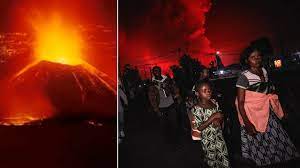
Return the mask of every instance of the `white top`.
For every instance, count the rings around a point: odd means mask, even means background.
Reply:
[[[165,81],[167,78],[167,76],[162,75],[162,79],[161,80],[155,79],[153,76],[152,81],[156,81],[158,84],[159,85],[155,85],[159,91],[160,99],[159,108],[165,108],[171,106],[174,102],[172,95],[167,96],[165,91],[163,87],[163,85]]]
[[[244,89],[248,89],[249,86],[257,83],[261,82],[261,80],[259,76],[253,73],[248,70],[246,70],[242,72],[239,77],[237,81],[236,86],[237,87]],[[268,76],[267,72],[265,68],[262,68],[263,73],[265,80],[265,82],[268,82]]]

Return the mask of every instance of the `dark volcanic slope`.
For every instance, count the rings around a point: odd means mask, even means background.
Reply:
[[[116,89],[115,82],[112,80],[105,74],[99,71],[90,65],[89,64],[85,64],[73,66],[45,61],[41,61],[32,66],[12,80],[12,85],[19,93],[26,92],[26,94],[30,94],[29,90],[39,90],[48,97],[55,108],[58,115],[75,116],[81,116],[81,115],[100,118],[111,118],[116,116]]]

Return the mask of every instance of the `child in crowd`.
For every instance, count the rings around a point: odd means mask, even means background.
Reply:
[[[211,99],[212,94],[212,90],[209,81],[201,81],[196,83],[195,88],[196,93],[198,98],[198,101],[191,110],[190,121],[191,119],[192,136],[194,140],[200,140],[202,145],[203,150],[205,153],[205,160],[209,167],[230,167],[227,148],[223,136],[222,132],[223,116],[219,107],[218,103],[213,99]]]

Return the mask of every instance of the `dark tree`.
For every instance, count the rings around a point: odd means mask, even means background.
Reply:
[[[179,64],[182,68],[185,78],[186,82],[187,80],[186,87],[186,88],[191,89],[196,81],[198,80],[202,69],[202,65],[201,64],[198,60],[193,58],[189,55],[188,54],[184,54],[179,60]]]

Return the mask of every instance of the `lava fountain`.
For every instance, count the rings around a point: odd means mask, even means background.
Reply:
[[[59,16],[53,16],[52,22],[43,24],[39,22],[33,24],[36,32],[37,42],[35,48],[35,55],[38,60],[43,60],[65,64],[70,65],[76,65],[84,63],[81,59],[82,55],[83,42],[78,32],[76,32],[76,29],[68,27],[67,25],[63,25]]]
[[[79,33],[71,25],[63,24],[61,19],[57,16],[52,18],[49,22],[44,22],[40,20],[33,20],[32,24],[35,31],[34,56],[34,60],[14,75],[8,84],[10,92],[9,95],[13,95],[9,105],[8,111],[2,120],[5,125],[22,125],[37,120],[45,119],[58,116],[69,117],[74,117],[113,118],[116,114],[116,82],[107,75],[84,61],[83,52],[84,43]],[[11,108],[17,106],[18,109]]]
[[[82,59],[82,54],[83,42],[81,38],[79,33],[75,29],[62,24],[61,18],[57,15],[53,15],[52,19],[48,22],[43,22],[42,19],[34,19],[30,20],[35,32],[36,41],[34,45],[34,55],[35,59],[32,63],[28,65],[16,74],[15,77],[21,74],[29,68],[35,65],[41,61],[46,61],[63,64],[70,65],[77,65],[85,63]]]

